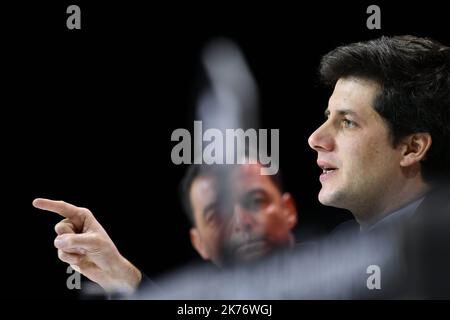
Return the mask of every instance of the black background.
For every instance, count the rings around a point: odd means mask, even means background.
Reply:
[[[199,259],[190,244],[188,236],[189,224],[182,211],[178,196],[178,185],[186,167],[173,165],[169,156],[174,143],[169,139],[173,130],[192,127],[200,54],[204,44],[219,35],[234,39],[243,51],[259,86],[263,128],[280,128],[280,163],[286,187],[296,198],[299,214],[299,224],[296,231],[300,239],[328,232],[339,223],[351,217],[349,213],[321,206],[317,200],[319,170],[315,164],[316,154],[308,147],[307,138],[322,121],[330,90],[319,85],[316,74],[320,57],[338,45],[375,38],[382,35],[410,34],[434,38],[450,45],[448,14],[443,2],[378,4],[381,8],[382,30],[366,29],[366,8],[371,2],[362,3],[284,2],[250,3],[217,1],[186,3],[169,2],[145,5],[131,2],[55,1],[55,3],[23,3],[4,10],[3,81],[2,117],[4,178],[3,232],[4,256],[3,290],[11,297],[76,299],[78,292],[66,289],[66,265],[58,260],[53,244],[54,234],[53,227],[60,219],[57,215],[36,210],[30,205],[35,196],[60,199],[91,209],[115,242],[121,253],[152,277]],[[81,8],[82,30],[66,29],[66,7],[77,3]]]

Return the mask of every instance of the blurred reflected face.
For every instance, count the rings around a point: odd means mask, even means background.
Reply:
[[[292,197],[288,194],[282,194],[274,184],[270,177],[260,175],[260,166],[249,164],[236,166],[227,177],[226,181],[218,181],[217,177],[209,176],[201,176],[195,179],[191,187],[190,197],[196,226],[191,231],[191,239],[194,246],[204,259],[209,259],[220,266],[237,262],[254,260],[266,255],[278,248],[291,244],[293,240],[291,232],[296,223],[296,210]]]
[[[322,185],[318,198],[321,204],[348,209],[354,212],[362,211],[366,208],[373,206],[386,196],[386,192],[393,192],[388,186],[395,185],[394,181],[400,181],[402,175],[400,165],[401,151],[392,147],[390,140],[388,127],[384,120],[373,108],[373,102],[379,89],[377,83],[354,78],[340,78],[336,85],[325,113],[326,121],[309,137],[309,144],[318,154],[317,162],[322,171],[320,175],[320,181]]]

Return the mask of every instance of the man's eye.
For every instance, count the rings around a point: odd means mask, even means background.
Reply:
[[[356,123],[355,122],[348,119],[342,119],[342,123],[345,128],[352,128],[356,126]]]
[[[258,209],[264,204],[265,200],[263,197],[253,197],[249,199],[248,198],[246,202],[245,200],[245,205],[247,209],[253,210],[257,210]]]
[[[211,211],[206,214],[205,218],[208,223],[214,223],[218,222],[219,218],[219,214],[218,213],[214,211]]]

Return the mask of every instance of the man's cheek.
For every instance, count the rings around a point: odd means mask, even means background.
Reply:
[[[277,227],[283,224],[283,222],[287,219],[285,215],[284,209],[280,203],[280,205],[274,204],[270,204],[272,205],[267,206],[265,210],[263,210],[257,215],[255,215],[255,224],[257,227],[260,226],[264,229],[270,228],[272,225]]]

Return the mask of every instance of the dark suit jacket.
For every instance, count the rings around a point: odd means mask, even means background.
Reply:
[[[450,185],[441,185],[427,195],[412,217],[405,224],[405,229],[402,241],[403,249],[405,253],[405,269],[408,273],[405,286],[413,296],[420,298],[450,298]]]

